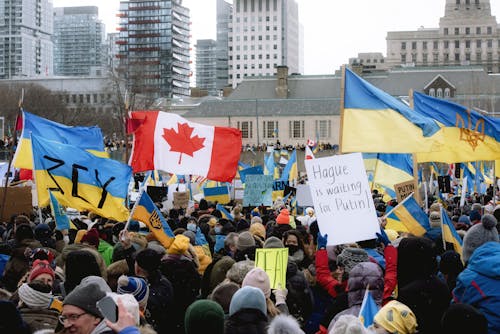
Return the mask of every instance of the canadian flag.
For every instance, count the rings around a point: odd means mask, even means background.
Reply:
[[[313,153],[308,145],[307,145],[305,149],[305,160],[310,160],[315,158],[313,154]]]
[[[134,132],[134,141],[132,153],[129,162],[134,172],[141,172],[151,170],[162,170],[170,173],[181,174],[189,174],[203,176],[211,180],[230,183],[236,174],[242,143],[240,130],[234,128],[209,126],[189,121],[176,114],[158,111],[137,111],[131,113],[131,120],[139,120],[139,125]]]

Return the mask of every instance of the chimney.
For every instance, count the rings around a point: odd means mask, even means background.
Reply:
[[[277,69],[277,85],[275,89],[277,98],[286,99],[288,96],[288,67],[286,66],[278,66]]]

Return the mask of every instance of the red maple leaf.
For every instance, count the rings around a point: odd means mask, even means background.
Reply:
[[[178,123],[178,133],[173,129],[168,129],[164,128],[164,133],[162,137],[165,139],[170,146],[170,151],[180,153],[178,164],[181,164],[182,154],[186,154],[192,157],[193,153],[205,147],[203,144],[206,138],[201,138],[196,135],[195,137],[191,137],[194,128],[190,127],[186,122],[182,124]]]

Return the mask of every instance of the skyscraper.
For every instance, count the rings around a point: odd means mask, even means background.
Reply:
[[[98,18],[98,7],[94,6],[83,6],[81,7],[62,7],[54,8],[54,74],[66,76],[83,76],[96,75],[100,76],[106,74],[105,26]]]
[[[47,76],[51,75],[53,71],[53,44],[51,38],[53,30],[53,8],[51,0],[0,0],[0,79],[7,79],[24,77]]]
[[[117,56],[120,60],[119,70],[123,75],[131,92],[141,94],[150,99],[180,97],[189,95],[189,79],[190,73],[189,44],[190,34],[189,9],[182,6],[182,0],[131,0],[120,2],[120,16],[119,38],[116,42],[119,46],[119,52]]]
[[[300,69],[300,57],[301,53],[298,12],[298,3],[294,0],[235,0],[233,4],[232,19],[229,29],[228,52],[229,74],[229,82],[234,86],[248,76],[269,76],[275,74],[277,66],[287,66],[290,73],[298,73]]]
[[[217,79],[216,86],[217,90],[220,91],[229,84],[228,77],[228,71],[229,67],[228,60],[228,53],[229,27],[232,15],[232,5],[225,0],[217,0],[216,9],[217,16],[216,20],[217,24],[216,55],[216,75]]]
[[[209,95],[216,96],[218,93],[216,86],[217,73],[216,68],[217,63],[216,58],[216,41],[209,39],[202,40],[197,40],[196,49],[196,87],[198,88],[207,90]]]

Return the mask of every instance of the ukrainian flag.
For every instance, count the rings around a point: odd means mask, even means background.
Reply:
[[[136,203],[131,215],[131,219],[140,221],[146,224],[157,240],[167,249],[169,248],[175,237],[170,227],[161,213],[145,190],[143,191],[139,199]]]
[[[406,153],[439,151],[442,146],[442,140],[438,133],[440,128],[434,120],[414,112],[402,102],[370,84],[346,68],[345,71],[344,108],[342,116],[341,147],[342,152]]]
[[[258,165],[257,166],[245,168],[246,169],[239,170],[240,180],[241,178],[242,183],[245,183],[247,174],[248,175],[263,175],[263,170],[262,166]]]
[[[376,303],[368,288],[365,290],[365,294],[361,306],[359,313],[359,318],[362,324],[367,328],[373,324],[375,315],[376,315],[380,307]]]
[[[449,217],[443,208],[441,208],[441,212],[442,230],[443,240],[448,243],[453,244],[454,251],[461,255],[462,253],[462,240],[456,231]]]
[[[392,212],[406,228],[409,232],[416,236],[423,236],[426,232],[430,230],[430,226],[428,217],[412,196],[408,196],[407,198],[400,203],[394,208]],[[396,229],[397,231],[400,229]]]
[[[22,110],[22,130],[20,138],[15,154],[13,163],[16,168],[33,169],[33,157],[30,136],[35,136],[60,143],[72,145],[80,149],[87,150],[97,156],[104,157],[108,157],[108,155],[104,150],[104,142],[102,133],[100,128],[95,126],[91,127],[75,127],[63,125],[35,115]]]
[[[216,207],[216,209],[220,211],[223,217],[224,218],[225,218],[232,221],[234,220],[234,218],[225,207],[220,204],[217,204]]]
[[[59,204],[53,193],[49,190],[50,203],[51,211],[55,221],[57,230],[69,230],[70,228],[70,220],[65,211]]]
[[[291,155],[282,173],[280,180],[283,181],[289,181],[291,185],[292,184],[291,182],[298,179],[297,159],[296,150],[294,150]]]
[[[425,151],[419,151],[417,158],[419,162],[426,162],[431,161],[451,163],[486,160],[487,161],[498,159],[500,158],[500,118],[489,117],[455,103],[445,100],[435,98],[416,92],[413,94],[414,108],[415,112],[422,116],[431,118],[438,122],[445,145],[438,151],[427,152]]]
[[[267,158],[265,160],[264,171],[264,175],[273,175],[274,180],[279,178],[279,168],[275,166],[277,165],[275,163],[273,154],[269,154]]]
[[[49,195],[48,190],[52,191],[61,205],[74,208],[81,211],[91,211],[101,216],[119,221],[128,219],[129,211],[125,205],[125,200],[128,193],[128,187],[132,174],[131,167],[115,160],[97,157],[90,153],[74,146],[51,141],[32,135],[31,140],[34,165],[34,173],[38,196],[38,207],[46,207],[49,203]]]
[[[394,185],[400,183],[412,180],[414,178],[413,173],[413,160],[411,154],[394,154],[372,153],[362,153],[366,171],[373,176],[371,180],[374,184],[377,184],[392,190],[391,195],[395,195],[394,189]]]
[[[216,202],[223,204],[225,204],[229,203],[230,199],[229,190],[228,185],[224,183],[223,185],[219,185],[214,187],[204,187],[203,189],[204,197],[207,201]]]

